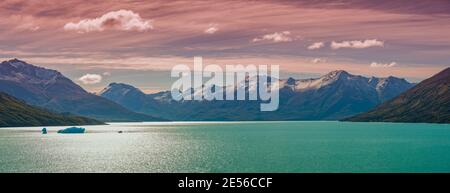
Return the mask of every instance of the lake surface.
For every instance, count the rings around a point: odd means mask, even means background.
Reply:
[[[104,126],[86,126],[87,134],[57,134],[56,131],[65,127],[47,127],[49,132],[46,136],[40,133],[41,127],[15,128],[0,128],[0,172],[450,172],[450,124],[362,123],[338,122],[329,121],[305,122],[177,122],[155,123],[114,123]]]

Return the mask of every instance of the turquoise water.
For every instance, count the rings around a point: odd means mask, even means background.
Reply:
[[[361,123],[335,122],[195,122],[185,123],[178,123],[116,123],[105,126],[86,126],[87,134],[59,134],[55,132],[63,127],[48,127],[49,134],[45,135],[40,134],[41,127],[19,128],[0,128],[0,172],[450,172],[450,124]]]

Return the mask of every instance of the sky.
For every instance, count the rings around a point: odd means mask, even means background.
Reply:
[[[425,1],[421,0],[354,0],[276,1],[237,1],[233,0],[211,1],[164,1],[118,0],[111,1],[95,0],[88,1],[76,0],[57,1],[53,0],[34,1],[18,0],[1,0],[0,5],[0,60],[18,58],[29,63],[58,70],[88,90],[96,93],[111,82],[121,82],[134,85],[148,93],[167,89],[171,86],[170,69],[177,64],[193,65],[193,56],[202,56],[205,65],[212,64],[224,65],[229,64],[279,64],[282,77],[306,78],[319,76],[334,70],[345,70],[354,74],[383,77],[396,76],[416,82],[427,78],[450,65],[450,0]]]

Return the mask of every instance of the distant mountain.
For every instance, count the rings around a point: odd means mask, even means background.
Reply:
[[[134,111],[144,113],[155,116],[157,115],[170,120],[336,120],[363,112],[364,112],[412,87],[414,84],[410,83],[403,79],[393,77],[383,78],[379,78],[373,77],[369,78],[353,75],[343,70],[331,72],[319,78],[298,80],[291,78],[284,80],[271,80],[274,81],[279,81],[280,103],[279,110],[272,112],[260,112],[260,106],[261,101],[194,101],[176,101],[172,100],[170,91],[166,91],[154,94],[146,94],[134,87],[126,84],[112,83],[99,94]],[[233,87],[224,87],[223,93],[233,92],[237,89]],[[244,89],[248,92],[256,91],[254,88],[250,88],[245,83],[238,85],[246,85]],[[201,94],[201,92],[191,92],[192,95]]]
[[[344,120],[347,121],[362,121],[367,122],[371,121],[388,122],[420,122],[443,123],[450,123],[450,68],[446,68],[446,69],[431,77],[421,82],[412,88],[395,98],[384,103],[369,111]]]
[[[57,71],[43,68],[26,63],[17,59],[1,62],[0,65],[0,91],[7,93],[15,97],[25,101],[29,104],[52,110],[58,112],[69,112],[75,114],[94,118],[107,121],[147,121],[160,120],[151,116],[133,112],[116,103],[99,96],[89,93]]]
[[[10,127],[33,126],[51,126],[82,125],[94,125],[103,124],[105,123],[96,120],[83,117],[53,113],[43,109],[31,106],[5,93],[0,92],[0,127]]]

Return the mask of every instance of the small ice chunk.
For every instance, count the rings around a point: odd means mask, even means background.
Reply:
[[[85,128],[77,127],[69,127],[69,128],[58,130],[58,133],[65,134],[81,133],[84,133],[85,132]]]

